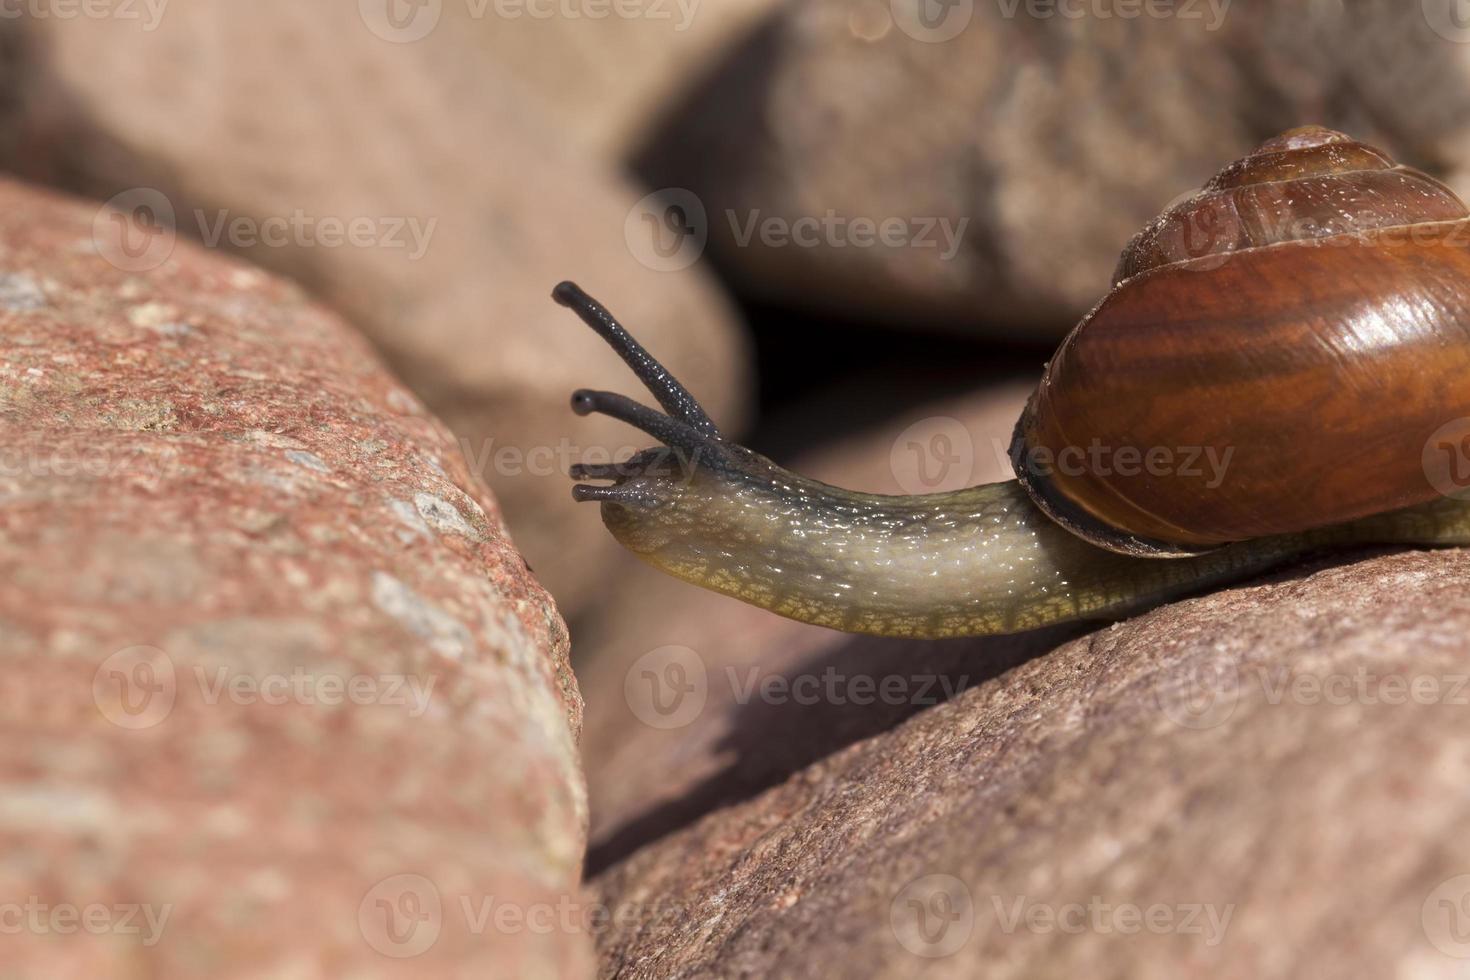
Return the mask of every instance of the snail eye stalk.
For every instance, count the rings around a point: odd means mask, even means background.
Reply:
[[[574,464],[569,471],[574,480],[613,480],[614,486],[596,486],[580,483],[572,488],[575,500],[630,503],[647,502],[648,486],[632,478],[666,476],[675,461],[684,473],[697,465],[733,466],[740,450],[723,441],[715,424],[693,396],[600,304],[571,282],[562,282],[553,290],[554,301],[573,310],[618,353],[669,414],[665,414],[618,393],[581,388],[572,394],[571,407],[577,415],[602,414],[632,425],[662,443],[662,447],[647,450],[620,464]]]
[[[699,403],[674,376],[629,334],[610,312],[573,282],[565,281],[553,288],[552,297],[556,303],[572,310],[589,326],[621,357],[669,415],[705,435],[718,438],[720,434],[718,428]],[[587,411],[601,411],[597,407]]]

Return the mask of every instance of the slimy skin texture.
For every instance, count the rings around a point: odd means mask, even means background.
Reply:
[[[1162,558],[1121,554],[1089,543],[1055,523],[1035,506],[1019,482],[1008,481],[934,495],[890,496],[852,492],[800,477],[724,438],[692,397],[597,304],[571,283],[562,283],[552,295],[604,336],[654,394],[668,415],[609,392],[579,391],[572,398],[574,411],[604,413],[636,425],[665,444],[621,464],[573,466],[573,478],[610,481],[610,485],[577,484],[575,499],[600,502],[603,521],[618,541],[645,561],[680,579],[800,621],[850,632],[894,637],[939,638],[1014,633],[1070,620],[1115,618],[1181,595],[1245,577],[1319,549],[1369,544],[1470,545],[1470,502],[1449,498],[1316,530],[1236,542],[1192,557]]]
[[[645,561],[678,578],[797,620],[858,634],[934,638],[1014,633],[1069,620],[1115,618],[1177,596],[1240,578],[1325,547],[1373,543],[1470,544],[1470,503],[1450,499],[1315,532],[1246,541],[1190,558],[1162,559],[1125,555],[1093,546],[1058,526],[1035,507],[1017,481],[1007,481],[934,496],[887,496],[856,493],[800,478],[756,456],[766,468],[759,476],[697,465],[688,477],[669,476],[661,488],[640,480],[644,503],[603,502],[602,519],[618,540]]]

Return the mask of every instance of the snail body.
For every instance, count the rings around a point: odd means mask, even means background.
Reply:
[[[928,496],[861,494],[804,479],[725,439],[695,400],[594,301],[568,282],[553,293],[607,339],[658,398],[667,415],[610,393],[581,391],[572,398],[575,411],[611,414],[648,431],[665,444],[620,465],[573,467],[573,477],[612,480],[611,486],[577,485],[577,499],[601,501],[604,522],[621,544],[672,575],[799,620],[870,635],[940,637],[1015,632],[1069,619],[1112,617],[1271,567],[1313,550],[1359,544],[1470,545],[1470,503],[1441,495],[1426,477],[1422,454],[1431,435],[1449,420],[1470,415],[1470,211],[1444,186],[1343,135],[1314,127],[1283,134],[1222,171],[1199,193],[1154,221],[1124,249],[1111,291],[1062,343],[1018,423],[1011,453],[1018,480]],[[1136,466],[1055,465],[1094,447],[1142,461],[1153,447],[1197,447],[1229,461],[1221,473]]]

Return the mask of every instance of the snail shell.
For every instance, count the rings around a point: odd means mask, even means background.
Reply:
[[[1217,174],[1201,192],[1157,218],[1123,250],[1110,294],[1078,324],[1056,352],[1018,424],[1011,451],[1018,477],[1038,506],[1074,533],[1111,550],[1146,555],[1189,555],[1234,541],[1310,529],[1424,502],[1436,496],[1421,463],[1426,440],[1443,424],[1470,411],[1470,210],[1444,185],[1345,135],[1311,126],[1276,137]]]

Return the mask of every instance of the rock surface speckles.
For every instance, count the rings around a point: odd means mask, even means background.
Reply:
[[[586,936],[477,928],[462,912],[490,896],[525,907],[576,897],[586,816],[574,745],[582,706],[567,664],[567,633],[553,605],[509,542],[494,501],[469,473],[449,433],[406,394],[350,329],[291,287],[182,242],[162,266],[145,274],[120,271],[90,248],[95,209],[7,183],[0,184],[0,390],[0,726],[0,900],[43,905],[41,925],[6,937],[6,970],[33,976],[581,976],[591,969]],[[97,927],[58,937],[48,910],[96,906]]]
[[[1458,912],[1470,891],[1470,716],[1465,705],[1470,643],[1470,551],[1395,553],[1212,593],[1089,634],[804,768],[779,785],[647,846],[597,879],[604,901],[658,910],[603,937],[604,971],[625,978],[676,976],[1225,977],[1459,976],[1467,952]]]

